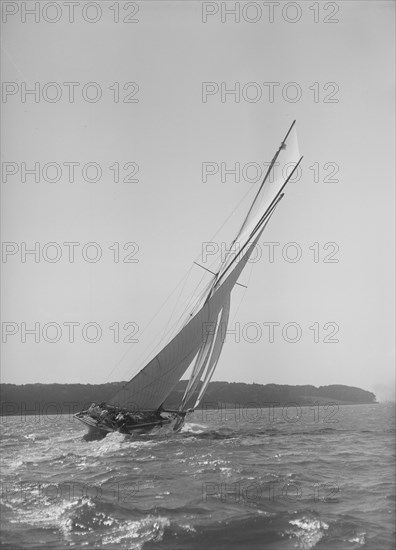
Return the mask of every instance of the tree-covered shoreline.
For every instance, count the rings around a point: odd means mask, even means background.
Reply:
[[[211,382],[208,388],[200,408],[209,409],[215,409],[224,406],[228,408],[239,407],[249,408],[271,406],[283,406],[293,403],[299,406],[323,405],[328,403],[345,404],[376,404],[376,399],[373,393],[359,388],[342,385],[332,385],[316,387],[311,385],[306,385],[250,384],[239,382]],[[70,414],[87,407],[93,402],[112,402],[112,398],[126,382],[112,382],[105,384],[43,384],[39,383],[22,385],[8,384],[0,384],[1,410],[1,416],[25,414],[26,415],[45,414]],[[179,404],[185,388],[188,381],[182,380],[169,396],[164,404],[164,408],[176,408]]]

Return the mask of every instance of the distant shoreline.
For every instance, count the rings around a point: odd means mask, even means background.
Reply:
[[[327,405],[350,406],[356,405],[357,406],[364,406],[368,405],[373,406],[385,405],[394,403],[388,401],[386,402],[360,403],[339,403],[331,402],[327,403]],[[220,403],[217,408],[213,408],[207,407],[206,409],[200,407],[194,410],[196,412],[214,411],[223,412],[232,412],[236,410],[230,407],[224,408],[228,404]],[[54,412],[49,411],[44,413],[47,416],[55,416],[60,415],[69,416],[73,416],[74,413],[70,412],[60,412],[52,411]],[[21,417],[21,412],[16,414],[4,414],[0,415],[0,417],[15,418]],[[276,406],[272,409],[275,411],[284,409],[288,404],[281,406]],[[305,404],[307,405],[300,405],[301,409],[311,408],[315,405]],[[22,416],[30,416],[34,417],[37,413],[33,412],[27,412]],[[257,407],[251,407],[245,406],[242,410],[257,410]]]
[[[220,409],[233,410],[237,408],[249,410],[258,408],[307,407],[324,407],[334,405],[349,405],[378,404],[373,393],[359,388],[342,385],[333,385],[316,387],[309,385],[301,385],[251,384],[231,382],[210,382],[204,400],[199,409],[213,410]],[[1,416],[17,416],[24,415],[29,416],[39,414],[51,415],[62,414],[72,414],[87,407],[93,402],[111,402],[112,398],[126,382],[112,382],[105,384],[24,384],[20,385],[12,384],[0,384],[1,410]],[[187,382],[182,380],[171,393],[164,404],[164,408],[176,408],[181,401]]]

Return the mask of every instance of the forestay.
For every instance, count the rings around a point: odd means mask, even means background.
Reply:
[[[194,407],[198,405],[204,394],[218,362],[224,341],[224,336],[229,317],[231,293],[269,219],[281,198],[283,189],[300,162],[297,139],[293,123],[273,159],[265,177],[258,190],[250,208],[232,245],[237,245],[237,253],[229,254],[220,262],[208,293],[204,296],[200,305],[194,312],[190,312],[185,325],[157,354],[148,364],[133,377],[114,398],[115,402],[130,409],[155,410],[159,408],[195,359],[191,375],[179,409],[183,411],[202,381]]]

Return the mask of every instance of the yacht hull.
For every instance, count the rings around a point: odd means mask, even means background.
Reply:
[[[171,424],[176,419],[175,415],[169,418],[165,418],[152,422],[143,422],[126,425],[119,427],[115,425],[110,425],[105,422],[92,418],[90,415],[80,412],[73,415],[75,417],[89,428],[86,438],[87,440],[104,438],[109,433],[117,432],[124,434],[143,433],[147,433],[156,428]]]

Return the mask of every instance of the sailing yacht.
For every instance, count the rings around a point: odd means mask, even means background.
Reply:
[[[214,269],[208,269],[205,265],[198,264],[209,278],[203,289],[188,304],[182,324],[167,342],[117,393],[109,402],[93,403],[89,408],[76,413],[75,417],[88,426],[92,435],[96,433],[103,436],[110,432],[117,431],[126,434],[149,431],[164,425],[172,425],[174,431],[181,431],[187,414],[198,408],[219,361],[230,316],[231,294],[239,279],[268,222],[284,196],[284,189],[295,173],[302,159],[299,153],[295,124],[294,120],[271,161],[262,182],[252,189],[255,193],[238,231],[231,243],[229,250],[237,243],[239,252],[222,256]],[[177,408],[170,410],[164,406],[166,399],[190,367],[190,374],[186,388]],[[275,166],[288,167],[275,175]]]

